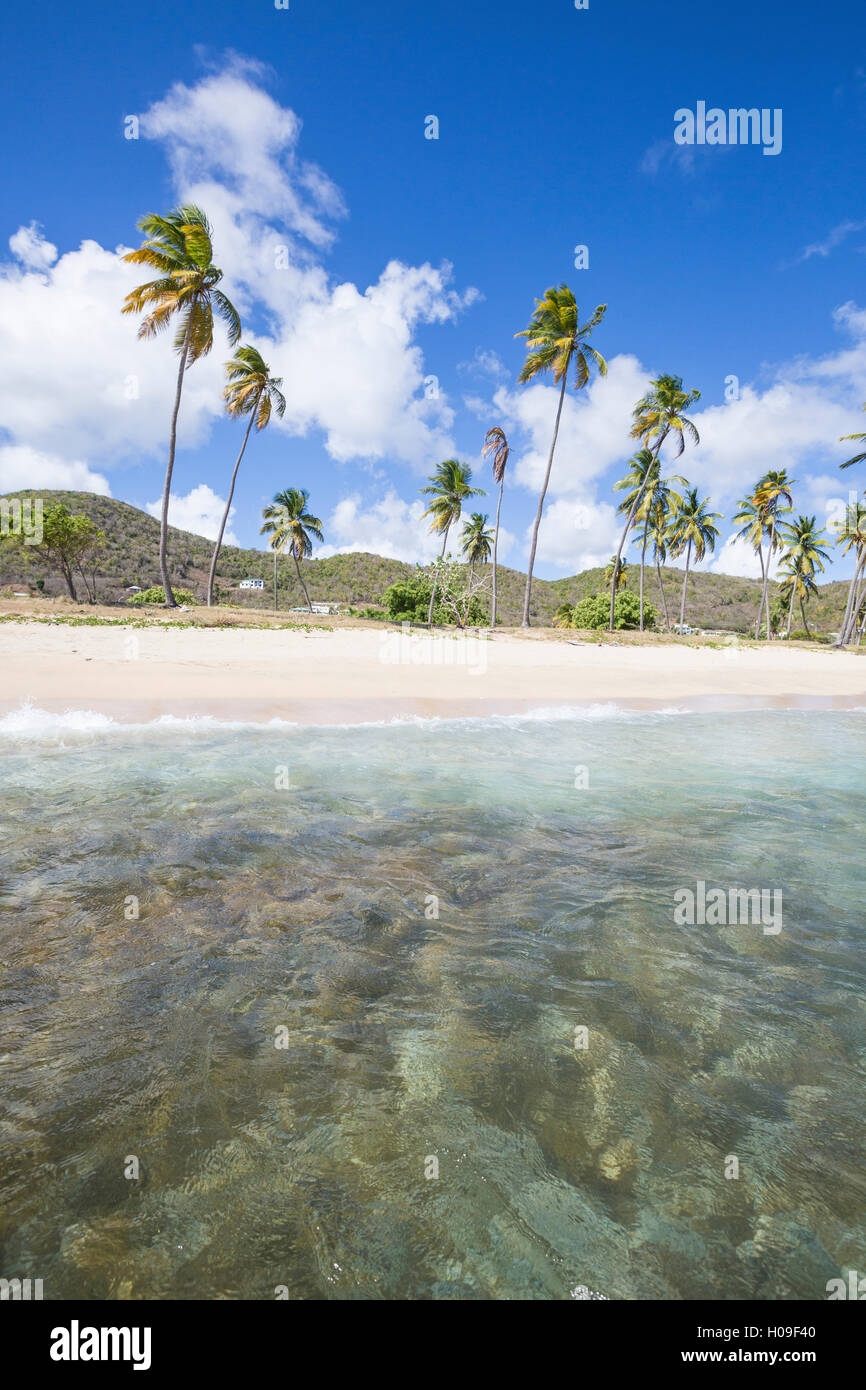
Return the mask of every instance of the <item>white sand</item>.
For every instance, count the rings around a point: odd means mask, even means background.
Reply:
[[[738,645],[721,650],[676,643],[639,646],[568,642],[537,633],[482,639],[420,634],[408,640],[393,630],[345,629],[298,632],[242,629],[95,628],[11,623],[0,625],[0,712],[18,708],[25,699],[49,711],[93,709],[124,719],[149,719],[166,713],[323,722],[388,718],[401,714],[459,715],[522,711],[526,708],[603,702],[654,706],[723,703],[727,705],[819,703],[866,706],[866,655],[828,650]]]

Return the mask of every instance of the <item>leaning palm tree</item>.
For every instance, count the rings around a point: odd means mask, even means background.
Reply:
[[[505,471],[509,454],[509,447],[505,433],[500,427],[493,427],[487,431],[482,452],[482,458],[492,451],[492,463],[494,480],[499,486],[493,548],[493,565],[491,615],[491,628],[495,631],[497,619],[497,557],[501,507],[503,492]]]
[[[650,520],[653,506],[657,499],[664,499],[668,510],[675,508],[682,500],[680,495],[671,486],[675,482],[685,485],[687,480],[679,475],[663,479],[659,475],[659,464],[648,449],[642,449],[632,458],[630,472],[613,486],[618,490],[630,489],[618,508],[619,513],[632,516],[634,528],[643,523],[639,586],[640,630],[644,631],[644,584],[646,552],[649,539]]]
[[[432,500],[422,515],[431,518],[430,531],[443,535],[443,544],[440,558],[444,559],[449,530],[460,518],[463,502],[474,496],[484,495],[483,489],[473,488],[471,484],[472,473],[470,467],[450,458],[438,465],[429,485],[420,489],[422,494],[430,496]],[[428,614],[428,628],[432,625],[437,583],[434,575]]]
[[[780,545],[778,533],[781,518],[791,512],[792,497],[791,490],[795,480],[788,478],[787,470],[769,471],[758,481],[753,498],[754,503],[768,537],[768,551],[763,576],[761,607],[759,611],[755,636],[757,641],[760,627],[761,611],[765,614],[767,639],[770,639],[770,619],[768,595],[768,587],[773,553]]]
[[[287,404],[280,390],[282,379],[271,377],[269,368],[256,348],[247,344],[237,349],[233,358],[226,366],[228,382],[223,392],[228,414],[233,417],[250,416],[234,468],[227,499],[211,562],[207,592],[207,606],[212,606],[216,567],[231,506],[237,475],[254,421],[259,432],[270,422],[272,407],[281,418]]]
[[[461,552],[470,565],[470,589],[476,563],[487,563],[490,558],[494,535],[487,526],[488,514],[473,513],[469,521],[465,522],[461,534]]]
[[[737,504],[737,509],[733,519],[735,524],[741,523],[741,529],[735,533],[735,538],[749,544],[759,560],[763,590],[765,568],[763,552],[763,542],[767,529],[763,509],[755,499],[756,493],[742,499]]]
[[[844,520],[834,526],[837,532],[836,543],[841,545],[843,555],[853,551],[854,568],[850,584],[842,623],[835,645],[845,646],[853,637],[862,598],[862,582],[866,567],[866,503],[859,499],[846,507]]]
[[[794,597],[799,596],[802,613],[804,598],[815,592],[814,577],[816,569],[823,573],[824,563],[830,559],[829,552],[823,548],[828,539],[823,529],[817,526],[816,517],[799,515],[794,523],[783,523],[782,532],[786,547],[782,562],[787,572],[786,584],[790,587],[786,632],[786,638],[790,636]]]
[[[649,533],[665,618],[665,627],[670,630],[670,622],[661,569],[667,558],[667,549],[670,538],[670,528],[672,516],[672,497],[657,496],[652,504],[649,517]],[[682,498],[678,496],[677,506],[682,505]]]
[[[551,370],[555,384],[560,385],[559,398],[548,461],[533,528],[521,626],[530,627],[530,605],[532,578],[537,546],[538,533],[551,471],[570,366],[573,360],[575,366],[574,389],[578,390],[586,386],[590,378],[590,367],[593,362],[603,377],[608,372],[605,360],[586,340],[602,320],[606,311],[606,305],[597,306],[591,318],[581,326],[574,294],[566,284],[548,289],[543,299],[538,300],[528,328],[514,335],[527,338],[527,358],[517,380],[526,383]]]
[[[138,331],[139,338],[153,338],[177,319],[174,347],[180,358],[170,430],[169,447],[162,502],[159,559],[166,607],[176,607],[168,570],[167,553],[168,510],[176,447],[177,426],[185,369],[209,353],[213,344],[214,310],[224,320],[230,345],[234,346],[241,334],[240,317],[228,298],[218,288],[223,272],[213,264],[211,229],[204,211],[193,204],[180,206],[165,217],[149,213],[137,224],[147,237],[140,248],[123,256],[126,262],[146,265],[158,272],[158,278],[137,287],[126,296],[121,313],[145,313]]]
[[[683,390],[682,378],[669,374],[664,374],[650,382],[650,390],[635,404],[630,438],[642,440],[644,447],[633,461],[642,460],[640,477],[636,473],[633,497],[619,545],[617,554],[621,555],[639,507],[648,488],[658,480],[660,449],[671,431],[676,433],[678,444],[674,457],[679,457],[684,450],[686,433],[695,445],[701,441],[697,429],[684,412],[701,397],[697,389]],[[609,630],[614,632],[614,612],[615,590],[611,587]],[[625,479],[617,486],[630,486]],[[652,441],[656,444],[650,453]]]
[[[282,554],[287,545],[295,561],[298,578],[311,613],[312,604],[301,573],[300,560],[313,554],[311,536],[321,543],[323,539],[321,520],[305,510],[309,495],[307,490],[291,488],[275,494],[272,502],[263,511],[264,524],[260,527],[260,534],[271,534],[270,545],[274,552],[275,572],[277,554]]]
[[[841,464],[840,468],[844,469],[862,462],[866,459],[866,452],[862,452]],[[861,442],[866,442],[866,433],[856,433],[840,437],[840,442],[851,440]],[[866,411],[866,405],[865,403],[862,410]]]
[[[714,523],[721,519],[721,514],[709,513],[706,508],[710,498],[698,499],[697,488],[688,490],[676,511],[670,529],[671,554],[679,557],[685,550],[686,560],[681,602],[680,627],[684,624],[687,583],[692,555],[698,564],[708,551],[714,551],[719,529]]]

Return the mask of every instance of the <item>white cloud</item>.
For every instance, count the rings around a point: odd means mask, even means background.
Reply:
[[[215,258],[225,272],[225,289],[245,316],[263,316],[269,331],[256,337],[276,375],[283,375],[288,406],[285,419],[271,426],[298,434],[321,429],[327,450],[336,459],[398,459],[419,470],[453,452],[451,408],[443,391],[424,390],[429,373],[414,337],[421,324],[448,324],[478,296],[472,289],[460,295],[450,286],[451,266],[408,266],[392,260],[368,288],[330,282],[320,257],[333,240],[333,224],[344,212],[340,193],[320,169],[299,157],[300,119],[265,91],[260,67],[232,58],[224,69],[189,87],[179,83],[141,116],[141,135],[163,145],[173,174],[175,199],[201,202],[214,224]],[[85,456],[107,467],[121,459],[164,456],[177,366],[168,338],[138,342],[135,321],[119,312],[126,292],[143,278],[141,269],[122,264],[123,246],[111,251],[88,239],[59,257],[35,223],[16,232],[9,243],[17,261],[0,266],[0,373],[4,381],[3,427],[12,441],[71,461]],[[228,354],[225,337],[219,330],[213,353],[187,373],[179,425],[179,447],[198,447],[222,412],[222,366]]]
[[[9,246],[14,256],[28,269],[40,270],[49,268],[57,259],[57,248],[45,239],[40,226],[35,221],[26,226],[22,226],[9,239]]]
[[[422,516],[427,503],[421,499],[407,502],[390,488],[385,497],[365,506],[359,493],[355,493],[340,500],[327,522],[324,535],[334,540],[316,550],[316,558],[342,553],[367,552],[409,563],[425,562],[442,552],[442,537],[430,531],[429,519]],[[504,564],[515,545],[515,538],[506,528],[500,527],[498,558]],[[449,534],[448,551],[459,556],[459,539],[462,521]],[[478,499],[479,510],[483,499]]]
[[[111,496],[109,482],[103,475],[93,472],[84,461],[69,460],[22,445],[0,445],[0,493],[29,489],[84,491],[106,496]]]
[[[590,385],[578,392],[568,389],[564,401],[550,485],[552,495],[585,497],[587,482],[597,478],[612,464],[630,454],[634,446],[628,439],[634,403],[645,391],[650,376],[634,356],[622,354],[610,359],[607,377],[594,377]],[[504,417],[507,429],[530,438],[527,448],[514,441],[509,469],[518,484],[537,492],[543,483],[555,421],[560,388],[538,383],[516,392],[501,388],[494,395],[494,404]]]
[[[570,498],[559,498],[546,506],[539,532],[537,563],[548,563],[571,574],[590,568],[606,565],[618,545],[624,523],[613,504],[582,501]],[[530,524],[526,531],[527,552],[532,529]]]
[[[805,261],[816,255],[825,258],[845,240],[850,235],[866,228],[866,221],[860,221],[846,220],[832,229],[823,241],[810,244],[804,248],[797,259],[798,263]]]
[[[207,484],[200,484],[184,496],[172,494],[169,505],[169,525],[216,541],[226,500],[219,497]],[[231,521],[236,509],[232,505],[223,542],[227,545],[238,545],[239,541],[231,529]],[[146,510],[158,520],[162,516],[162,498],[146,505]]]

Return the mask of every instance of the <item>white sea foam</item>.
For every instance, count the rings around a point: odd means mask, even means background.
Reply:
[[[403,714],[385,720],[347,721],[306,724],[277,718],[266,721],[222,719],[206,714],[185,716],[165,714],[146,722],[126,722],[94,710],[47,711],[28,701],[19,708],[0,717],[0,741],[62,743],[103,738],[158,734],[191,737],[201,734],[274,732],[315,730],[323,735],[329,729],[390,729],[413,728],[432,732],[441,728],[518,728],[529,725],[607,721],[642,721],[664,719],[702,712],[678,706],[638,710],[626,708],[613,702],[578,705],[543,706],[516,713],[450,717]],[[767,710],[713,710],[713,717],[725,713],[759,713]],[[866,713],[865,707],[849,707],[833,713]]]

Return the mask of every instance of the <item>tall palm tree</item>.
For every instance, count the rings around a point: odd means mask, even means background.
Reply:
[[[714,551],[719,529],[714,523],[721,519],[721,514],[710,513],[706,509],[710,498],[699,499],[696,488],[688,489],[680,505],[676,510],[670,529],[671,553],[676,557],[686,552],[686,563],[681,602],[680,627],[684,624],[687,583],[692,555],[698,564],[708,551]]]
[[[736,539],[745,541],[750,545],[759,559],[762,583],[762,592],[765,569],[763,551],[763,542],[767,529],[763,511],[755,499],[755,492],[751,496],[741,499],[737,504],[737,510],[733,519],[735,524],[742,523],[741,528],[736,534]],[[758,624],[761,618],[758,614]]]
[[[207,605],[211,607],[217,563],[230,510],[239,467],[244,454],[252,426],[255,421],[257,431],[262,431],[269,422],[273,407],[279,417],[283,416],[287,404],[280,390],[282,379],[271,377],[269,368],[256,348],[249,344],[237,349],[233,358],[226,366],[228,382],[223,392],[228,415],[235,417],[249,415],[249,420],[234,468],[227,499],[211,562],[207,592]]]
[[[461,552],[470,565],[470,588],[476,563],[487,563],[490,557],[494,538],[493,533],[487,526],[488,514],[473,513],[469,521],[465,522],[461,534]]]
[[[460,519],[463,502],[474,496],[484,495],[483,489],[473,488],[471,484],[472,471],[468,466],[450,458],[438,465],[429,485],[420,489],[422,494],[430,496],[432,500],[422,515],[431,518],[430,531],[443,535],[443,544],[440,558],[444,558],[450,527]],[[428,628],[432,625],[436,588],[436,576],[434,576],[428,613]]]
[[[829,553],[823,547],[828,539],[823,529],[818,527],[815,516],[807,517],[800,514],[794,523],[783,523],[781,528],[786,547],[782,562],[785,566],[790,584],[790,590],[786,632],[786,637],[790,637],[792,614],[795,594],[799,595],[802,613],[803,599],[816,590],[813,578],[816,570],[823,572],[824,562],[830,559]],[[813,581],[810,588],[809,579]]]
[[[497,558],[500,517],[506,466],[510,450],[505,433],[500,427],[493,427],[487,431],[482,452],[482,458],[491,452],[494,481],[499,485],[493,548],[493,568],[491,614],[491,628],[495,631],[497,619]]]
[[[192,204],[182,205],[165,216],[149,213],[137,224],[147,238],[139,248],[123,256],[126,262],[145,265],[158,272],[158,278],[141,285],[126,295],[121,313],[145,313],[138,331],[139,338],[153,338],[176,320],[174,347],[180,358],[170,430],[169,448],[162,503],[159,555],[165,606],[176,607],[169,576],[167,557],[168,510],[176,447],[177,426],[185,369],[209,353],[213,345],[214,310],[225,324],[230,346],[234,346],[241,336],[241,321],[232,303],[218,287],[223,272],[213,264],[212,233],[204,211]]]
[[[643,523],[639,589],[640,631],[644,631],[644,586],[645,562],[652,510],[655,500],[663,498],[668,511],[680,504],[681,496],[670,486],[675,482],[686,485],[686,479],[678,475],[663,479],[659,476],[659,464],[648,449],[641,449],[634,457],[629,473],[614,485],[616,490],[631,489],[618,507],[618,511],[632,516],[634,528]]]
[[[588,343],[589,336],[602,320],[606,311],[606,305],[597,306],[591,318],[581,326],[574,294],[565,283],[547,290],[543,299],[538,300],[528,328],[514,335],[527,338],[527,358],[517,380],[524,384],[549,371],[553,372],[554,383],[561,386],[548,462],[533,528],[521,626],[530,627],[530,603],[532,578],[537,546],[538,533],[551,471],[570,366],[574,362],[574,389],[578,390],[586,386],[590,378],[590,366],[594,363],[603,377],[607,372],[606,360]]]
[[[840,465],[840,468],[845,469],[866,460],[866,451],[853,457]],[[840,442],[850,440],[861,442],[866,442],[866,433],[856,433],[840,437]],[[866,411],[866,405],[865,403],[862,410]]]
[[[765,612],[767,640],[770,638],[770,620],[768,596],[768,588],[773,551],[780,545],[777,535],[781,517],[791,512],[792,497],[791,488],[796,480],[788,478],[787,471],[783,469],[766,473],[757,484],[753,499],[768,538],[768,552],[763,574],[762,597],[756,628],[756,641],[759,635],[761,612]]]
[[[636,483],[631,504],[617,553],[621,554],[645,492],[658,478],[660,449],[673,429],[677,438],[676,458],[683,454],[686,433],[696,445],[701,441],[695,424],[684,413],[701,397],[697,389],[683,390],[682,378],[669,374],[664,374],[650,382],[650,389],[634,408],[630,438],[642,440],[644,447],[634,459],[643,459],[641,477],[634,476]],[[615,590],[611,587],[609,630],[613,633]],[[651,452],[651,463],[642,458],[649,452],[653,439],[656,443]],[[624,480],[621,485],[631,485]]]
[[[313,554],[311,536],[321,543],[323,539],[321,520],[307,511],[308,490],[290,488],[276,494],[272,502],[263,511],[264,523],[260,529],[260,534],[271,534],[270,544],[276,558],[288,546],[289,552],[295,560],[297,575],[309,608],[312,613],[312,604],[301,573],[300,560]]]
[[[854,569],[850,583],[843,620],[835,646],[844,646],[853,636],[861,601],[862,578],[866,570],[866,503],[859,499],[846,507],[844,520],[834,526],[837,532],[836,543],[841,545],[843,554],[853,551]]]
[[[667,548],[670,537],[670,528],[672,517],[672,494],[667,496],[657,495],[650,509],[649,522],[649,533],[664,612],[666,629],[671,629],[661,569],[667,558]],[[682,505],[682,498],[678,497],[677,506]]]

